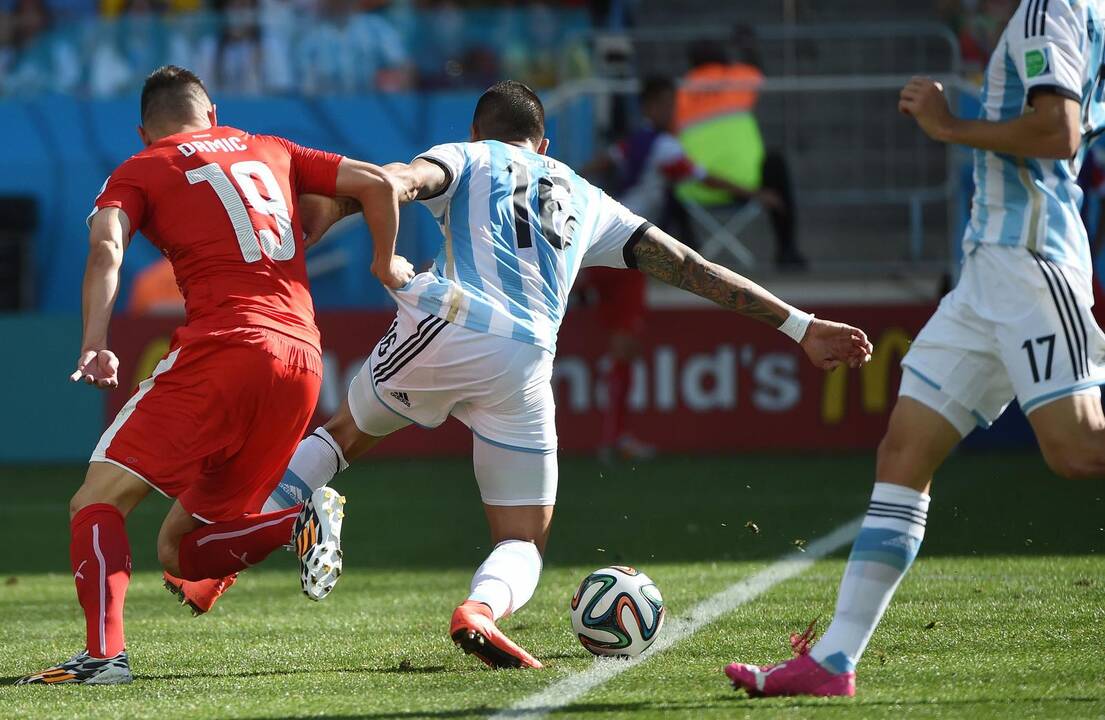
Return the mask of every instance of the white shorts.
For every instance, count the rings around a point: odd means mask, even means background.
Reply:
[[[1075,394],[1100,394],[1100,385],[1105,382],[1105,337],[1089,310],[1093,304],[1092,278],[1076,268],[1052,262],[1022,247],[982,245],[966,258],[959,284],[941,302],[937,310],[918,335],[902,362],[905,369],[900,394],[913,397],[943,414],[964,436],[977,425],[987,428],[1016,396],[1025,414],[1049,402]]]
[[[536,346],[454,325],[400,301],[397,316],[350,385],[348,396],[351,413],[360,431],[380,438],[412,423],[428,429],[439,426],[451,415],[470,427],[474,436],[474,461],[484,503],[496,505],[554,505],[557,484],[555,406],[551,384],[553,355]]]

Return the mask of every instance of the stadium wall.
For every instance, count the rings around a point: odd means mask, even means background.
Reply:
[[[770,450],[871,450],[878,444],[896,395],[901,373],[899,363],[911,340],[932,312],[931,304],[814,308],[819,315],[843,318],[868,330],[877,349],[873,362],[862,370],[819,371],[807,362],[800,348],[776,331],[720,310],[656,310],[649,314],[643,355],[634,368],[630,426],[635,434],[666,452],[718,452]],[[607,338],[592,309],[583,308],[570,312],[561,331],[554,379],[561,449],[570,452],[593,452],[600,434],[600,406],[606,401],[602,375]],[[315,421],[320,424],[337,409],[353,376],[394,317],[390,312],[321,312],[318,319],[323,336],[325,375]],[[124,387],[109,397],[105,423],[169,348],[175,323],[167,318],[122,318],[116,320],[111,334],[124,371]],[[470,452],[470,433],[452,419],[434,433],[414,427],[400,431],[377,449],[379,456],[457,455]],[[987,434],[986,443],[1023,442],[1024,437]]]
[[[899,359],[933,308],[927,304],[813,309],[820,314],[846,319],[868,329],[877,348],[875,360],[862,371],[820,372],[807,363],[799,348],[775,331],[718,310],[662,310],[651,313],[644,352],[635,369],[630,424],[633,431],[665,452],[724,452],[770,450],[871,450],[877,445],[893,403],[900,376]],[[0,421],[0,463],[85,462],[100,434],[140,380],[145,378],[169,347],[177,319],[117,316],[112,328],[112,345],[120,358],[123,387],[109,395],[68,381],[79,343],[81,324],[78,315],[0,315],[0,332],[7,343],[8,403]],[[607,339],[591,309],[572,310],[563,327],[555,374],[561,447],[568,452],[592,452],[598,439],[605,392],[601,379]],[[324,342],[325,376],[315,420],[319,424],[336,410],[352,377],[394,316],[387,311],[324,311],[318,314]],[[380,446],[378,455],[465,455],[470,449],[470,435],[458,422],[451,421],[431,435],[415,427],[401,431]],[[1034,441],[1015,405],[990,432],[972,434],[968,447],[1024,446]]]
[[[0,462],[70,462],[87,460],[103,428],[105,396],[100,392],[72,383],[68,379],[76,361],[81,335],[81,317],[71,315],[20,315],[0,316],[0,335],[6,347],[4,364],[6,405],[0,416]]]

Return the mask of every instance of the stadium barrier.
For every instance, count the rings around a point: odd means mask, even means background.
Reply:
[[[874,362],[862,370],[819,371],[807,362],[799,347],[774,330],[720,310],[660,310],[650,313],[643,354],[634,369],[630,426],[634,433],[666,452],[717,452],[789,449],[841,450],[874,448],[884,430],[900,379],[899,359],[932,311],[928,304],[813,309],[819,314],[845,320],[867,329],[877,349]],[[562,329],[554,379],[557,398],[561,449],[570,452],[593,451],[600,433],[600,408],[606,397],[602,378],[607,337],[591,309],[583,308],[570,313]],[[321,423],[337,409],[354,374],[394,316],[388,312],[320,312],[318,320],[323,334],[325,375],[315,422]],[[175,323],[172,319],[120,317],[113,324],[112,337],[123,368],[123,387],[109,397],[104,421],[108,421],[168,349]],[[452,419],[432,435],[416,427],[401,431],[380,446],[379,454],[392,456],[465,454],[470,450],[469,433]]]
[[[81,319],[79,315],[14,315],[0,315],[0,334],[9,350],[5,358],[5,370],[10,380],[6,383],[4,412],[0,414],[0,463],[70,462],[87,460],[103,428],[104,394],[69,382],[68,376],[73,370],[77,357],[81,334]]]
[[[957,149],[928,141],[911,120],[896,112],[899,89],[915,74],[931,75],[945,83],[954,105],[967,86],[961,79],[957,39],[946,27],[932,23],[851,23],[765,26],[755,27],[756,52],[766,76],[761,84],[721,83],[727,89],[748,89],[761,94],[754,110],[767,148],[783,152],[789,164],[800,214],[800,245],[818,271],[880,275],[888,272],[954,274],[961,227],[956,209],[961,191]],[[678,77],[688,70],[688,50],[700,43],[717,42],[732,51],[738,47],[731,25],[723,24],[640,28],[612,33],[593,31],[585,43],[593,49],[594,76],[565,82],[546,96],[548,115],[557,119],[561,107],[572,109],[583,96],[594,99],[594,117],[566,117],[551,135],[554,148],[571,148],[585,140],[590,144],[610,130],[620,109],[635,107],[640,78],[656,72]],[[760,260],[768,256],[767,243],[754,232],[740,237]],[[577,165],[590,159],[579,153],[562,153],[562,159]]]

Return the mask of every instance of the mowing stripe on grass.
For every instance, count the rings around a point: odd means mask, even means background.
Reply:
[[[569,675],[493,716],[491,720],[505,720],[509,718],[541,718],[550,713],[570,705],[587,693],[691,636],[723,615],[755,599],[775,586],[804,572],[816,561],[834,552],[852,541],[857,533],[863,519],[862,515],[808,544],[804,551],[787,554],[757,573],[730,586],[693,607],[684,617],[671,620],[648,651],[637,657],[628,660],[616,658],[596,658],[593,665],[586,670]]]

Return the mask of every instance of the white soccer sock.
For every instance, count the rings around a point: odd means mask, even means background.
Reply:
[[[469,599],[487,604],[491,608],[495,621],[519,610],[532,596],[538,583],[542,567],[542,558],[533,542],[517,540],[506,540],[496,545],[492,552],[473,576]]]
[[[810,651],[810,655],[828,670],[839,673],[854,670],[897,587],[918,552],[924,533],[930,499],[928,495],[904,486],[886,483],[875,483],[868,511],[855,541],[841,582],[834,617],[823,637]]]
[[[281,481],[263,506],[262,512],[270,512],[292,507],[305,501],[313,491],[330,483],[335,475],[349,467],[338,444],[324,427],[320,427],[300,442]]]

